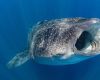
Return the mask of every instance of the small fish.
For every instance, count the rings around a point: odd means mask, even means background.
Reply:
[[[21,65],[27,61],[31,58],[36,62],[41,64],[54,65],[66,65],[78,63],[78,62],[83,61],[87,59],[95,56],[99,54],[100,54],[100,19],[96,18],[83,18],[80,17],[76,18],[68,18],[58,19],[50,20],[46,20],[39,22],[34,26],[29,34],[28,39],[28,48],[25,50],[17,54],[13,59],[8,62],[7,66],[10,67],[17,67]]]

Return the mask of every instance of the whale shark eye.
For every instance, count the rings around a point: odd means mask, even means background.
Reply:
[[[81,50],[85,49],[90,45],[93,40],[93,38],[90,32],[86,31],[83,31],[79,38],[77,40],[75,46],[77,49],[77,50]]]

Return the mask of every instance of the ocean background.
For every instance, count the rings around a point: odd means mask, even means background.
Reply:
[[[6,65],[9,60],[19,52],[24,50],[27,46],[27,37],[29,32],[34,24],[35,24],[39,21],[59,18],[76,17],[82,17],[89,18],[93,17],[100,18],[100,0],[0,0],[0,80],[100,80],[100,55],[90,59],[82,61],[82,62],[70,65],[58,66],[53,66],[38,64],[33,61],[34,60],[30,60],[18,68],[8,69]]]

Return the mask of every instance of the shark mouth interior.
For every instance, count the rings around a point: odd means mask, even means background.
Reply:
[[[90,32],[86,31],[83,31],[79,38],[77,40],[75,46],[77,49],[77,50],[81,51],[79,50],[84,50],[85,49],[90,45],[91,45],[92,40],[93,42],[93,37]]]

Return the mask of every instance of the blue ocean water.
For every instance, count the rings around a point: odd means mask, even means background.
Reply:
[[[99,55],[95,57],[81,62],[76,64],[60,66],[53,66],[38,64],[36,63],[32,60],[30,60],[23,65],[17,68],[9,69],[6,67],[6,63],[14,56],[19,52],[23,50],[23,49],[27,47],[27,39],[28,33],[33,25],[38,21],[48,19],[64,18],[71,17],[84,17],[88,18],[95,17],[100,18],[100,1],[98,0],[0,0],[0,80],[100,80],[100,57]]]

